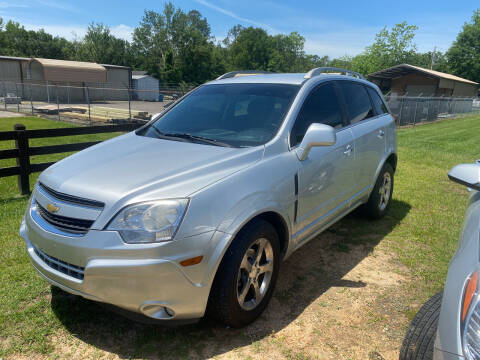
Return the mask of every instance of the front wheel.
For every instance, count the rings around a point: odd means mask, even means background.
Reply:
[[[225,254],[214,281],[209,301],[209,313],[225,324],[232,327],[239,327],[247,325],[259,317],[268,304],[272,295],[278,274],[280,259],[280,249],[278,236],[273,226],[265,221],[259,220],[247,225],[236,237]]]
[[[378,177],[374,187],[367,203],[363,207],[366,214],[369,218],[374,219],[379,219],[385,216],[390,206],[393,192],[394,184],[394,171],[392,167],[389,163],[385,163]]]

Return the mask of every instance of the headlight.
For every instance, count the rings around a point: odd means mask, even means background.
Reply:
[[[461,321],[462,327],[462,344],[465,357],[469,360],[480,360],[480,299],[478,291],[478,286],[479,276],[478,272],[473,272],[469,278],[466,285],[462,301]]]
[[[141,203],[125,207],[117,214],[106,229],[118,231],[126,243],[147,243],[160,242],[172,240],[183,218],[188,203],[188,199],[172,199],[168,200],[164,200]]]

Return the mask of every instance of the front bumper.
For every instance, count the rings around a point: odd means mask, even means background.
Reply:
[[[191,238],[159,244],[125,244],[116,232],[91,230],[81,238],[63,236],[46,231],[35,222],[28,211],[20,229],[20,235],[26,241],[27,250],[33,266],[42,277],[52,284],[68,292],[93,300],[107,303],[160,320],[172,320],[195,319],[204,316],[211,283],[207,271],[208,255],[200,264],[184,268],[179,265],[179,260],[208,253],[208,249],[214,248],[214,232],[207,232]],[[83,278],[70,277],[63,267],[57,267],[43,257],[45,253],[52,259],[77,267],[83,271]]]

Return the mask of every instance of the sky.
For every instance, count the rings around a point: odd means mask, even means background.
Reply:
[[[474,10],[480,7],[479,0],[452,1],[438,0],[434,1],[426,0],[379,1],[375,0],[340,1],[310,0],[179,0],[171,2],[185,11],[195,9],[208,19],[213,34],[217,40],[222,40],[232,26],[237,25],[262,27],[272,35],[296,31],[306,38],[305,50],[308,54],[327,55],[333,58],[348,55],[352,56],[360,53],[374,40],[375,36],[384,26],[391,27],[403,21],[419,27],[415,40],[418,50],[424,52],[432,50],[447,51],[465,22],[470,20]],[[84,34],[89,23],[93,22],[107,24],[115,36],[131,40],[133,29],[139,24],[145,9],[162,12],[164,1],[160,0],[127,1],[121,0],[114,1],[90,0],[75,1],[59,0],[8,0],[0,2],[0,16],[5,20],[17,21],[29,29],[37,30],[41,28],[54,35],[62,36],[68,39],[81,38]]]

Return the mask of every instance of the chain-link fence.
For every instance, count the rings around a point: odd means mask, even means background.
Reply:
[[[74,86],[21,83],[0,80],[0,110],[13,111],[35,116],[37,115],[62,121],[90,124],[108,124],[149,121],[152,115],[161,112],[172,102],[190,91],[195,86],[189,85],[171,84],[163,85],[157,90],[147,90],[109,87],[105,86]],[[386,99],[391,111],[397,118],[397,125],[402,126],[430,122],[460,114],[480,112],[480,101],[475,98],[429,97],[420,97],[388,95]]]
[[[478,99],[474,98],[435,97],[420,97],[402,96],[388,95],[386,99],[391,111],[397,118],[397,123],[399,126],[412,125],[428,122],[432,122],[440,119],[452,117],[461,114],[480,112],[480,103]]]
[[[157,90],[148,90],[121,88],[103,87],[53,85],[29,83],[19,83],[0,80],[0,110],[19,112],[33,116],[37,115],[62,121],[89,124],[109,124],[148,121],[155,114],[163,111],[172,102],[190,91],[195,86],[187,85],[170,84],[162,86]]]

